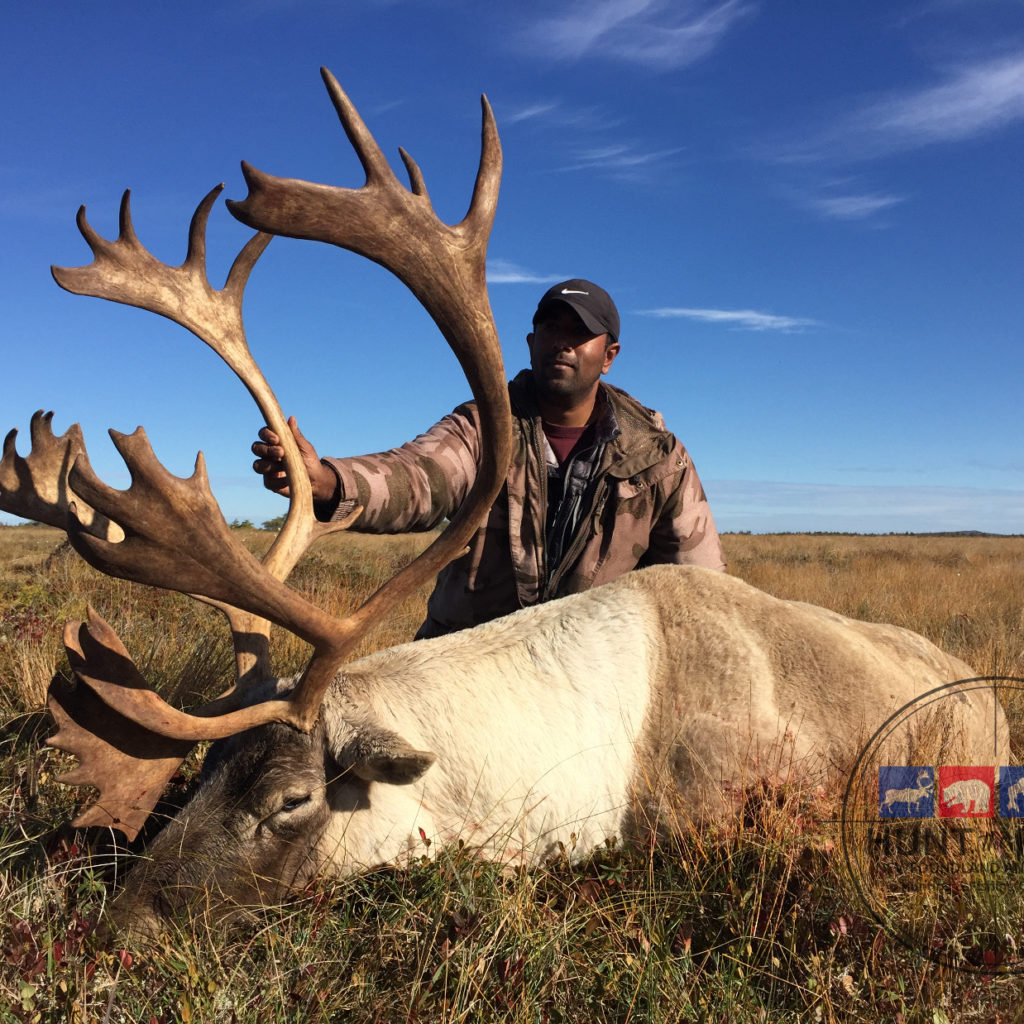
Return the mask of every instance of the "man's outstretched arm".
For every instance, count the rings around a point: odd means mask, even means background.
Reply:
[[[456,512],[475,480],[479,445],[479,426],[474,403],[466,403],[412,441],[383,453],[345,458],[319,458],[314,446],[301,434],[293,417],[289,421],[312,481],[316,515],[323,520],[344,518],[357,503],[363,510],[353,528],[369,532],[391,533],[431,529]],[[282,459],[283,453],[273,432],[264,426],[251,450],[258,457],[253,466],[267,488],[286,496],[288,492]]]

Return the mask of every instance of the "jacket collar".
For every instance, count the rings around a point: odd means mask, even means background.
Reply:
[[[606,411],[599,421],[599,437],[606,445],[600,471],[621,479],[629,478],[655,465],[670,453],[676,444],[675,436],[666,430],[660,414],[644,406],[626,392],[602,381],[599,385],[600,395]],[[540,414],[535,395],[531,370],[526,369],[519,372],[509,385],[512,409],[515,416],[535,423],[534,429],[540,430]]]

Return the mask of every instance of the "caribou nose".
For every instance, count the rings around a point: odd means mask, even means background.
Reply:
[[[156,944],[165,933],[167,921],[160,913],[156,905],[147,901],[138,899],[126,899],[123,894],[114,900],[96,928],[95,934],[97,941],[104,945],[132,943],[137,944]]]
[[[155,913],[151,911],[134,913],[129,920],[118,922],[116,934],[119,941],[127,941],[139,945],[156,944],[164,934],[166,923]]]

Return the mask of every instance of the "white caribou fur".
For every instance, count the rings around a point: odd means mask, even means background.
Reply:
[[[436,762],[407,786],[364,781],[362,809],[352,813],[351,774],[329,785],[328,802],[336,809],[318,848],[321,871],[330,874],[403,859],[461,838],[486,857],[538,863],[563,846],[574,858],[584,856],[609,838],[695,822],[730,806],[730,793],[769,773],[821,779],[828,766],[849,769],[858,746],[894,711],[928,689],[974,675],[968,666],[907,629],[852,620],[806,603],[778,600],[732,577],[693,567],[657,566],[591,591],[524,611],[462,633],[385,650],[346,667],[324,709],[328,746],[335,750],[369,723],[393,731],[411,747],[436,754]],[[991,764],[993,715],[999,716],[999,750],[1008,748],[1005,722],[987,694],[974,692],[959,702],[952,723],[964,742],[957,756]]]

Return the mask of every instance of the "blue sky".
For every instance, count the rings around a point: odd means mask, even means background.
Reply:
[[[120,192],[130,186],[138,237],[163,261],[181,262],[190,215],[201,196],[222,180],[226,197],[243,198],[240,159],[278,175],[357,187],[363,179],[317,74],[321,64],[334,71],[389,157],[402,145],[420,163],[438,213],[453,223],[466,212],[478,157],[480,92],[494,104],[506,165],[489,255],[490,294],[510,376],[526,363],[525,335],[538,297],[550,283],[572,275],[594,279],[614,294],[622,315],[622,352],[609,378],[661,412],[694,456],[721,530],[1024,531],[1021,385],[1024,380],[1024,4],[1017,0],[865,0],[802,4],[725,0],[613,0],[495,5],[449,0],[346,3],[310,0],[49,5],[15,2],[6,9],[0,48],[5,142],[0,159],[0,225],[4,322],[0,426],[26,428],[35,408],[55,409],[58,429],[80,420],[95,469],[116,487],[128,478],[104,431],[144,425],[165,465],[184,476],[201,448],[226,517],[261,521],[283,510],[248,469],[259,414],[228,369],[185,330],[142,311],[64,293],[50,279],[48,265],[78,266],[92,259],[73,222],[80,203],[101,235],[115,236]],[[280,399],[324,455],[387,449],[415,435],[469,395],[455,360],[419,305],[385,270],[333,247],[276,238],[252,275],[244,305],[250,345]],[[218,288],[248,233],[219,205],[209,225],[211,278]]]

